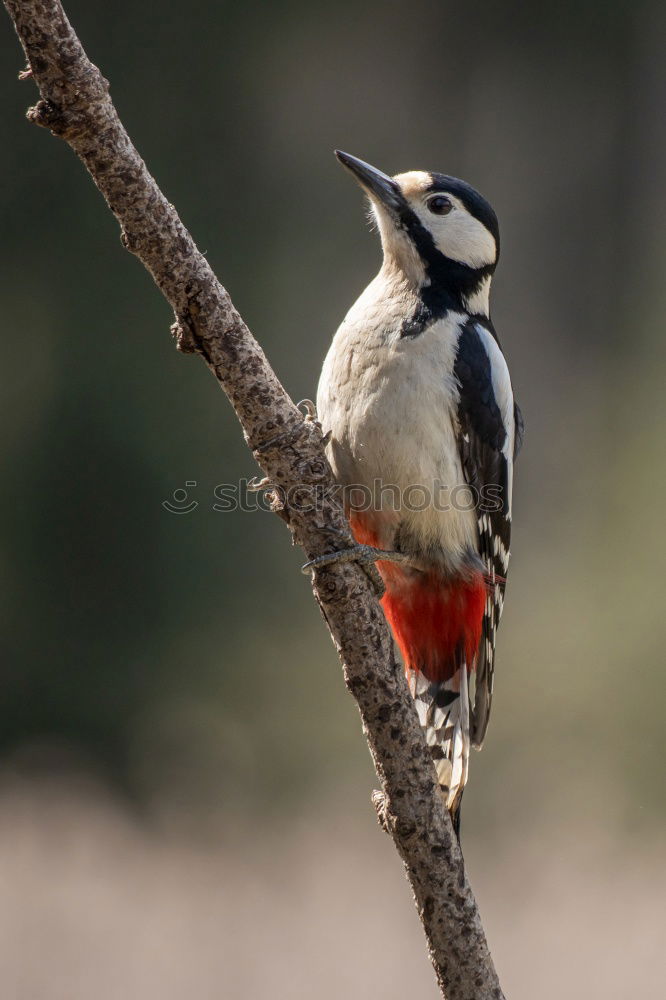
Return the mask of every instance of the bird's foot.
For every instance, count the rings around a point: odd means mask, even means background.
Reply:
[[[265,477],[260,480],[253,476],[247,483],[246,487],[249,492],[254,492],[269,491],[274,488],[273,482],[267,477]]]
[[[313,401],[309,399],[303,399],[297,404],[297,408],[303,412],[305,422],[317,421],[317,416],[316,407]]]
[[[270,478],[266,477],[260,479],[253,477],[246,483],[246,488],[249,493],[264,493],[264,501],[267,505],[267,509],[275,513],[280,514],[284,511],[285,506],[283,494],[280,489]]]
[[[376,561],[387,561],[401,563],[409,562],[409,557],[402,553],[396,551],[384,550],[363,544],[357,544],[352,547],[325,554],[314,558],[302,566],[302,571],[306,574],[311,571],[320,569],[334,564],[354,562],[358,563],[371,581],[379,597],[384,596],[385,586],[381,576],[375,565]]]
[[[297,408],[304,412],[304,423],[314,423],[322,433],[323,445],[328,444],[331,436],[331,431],[324,433],[320,422],[317,417],[316,407],[313,401],[308,399],[303,399],[297,404]]]
[[[308,562],[301,569],[305,573],[312,569],[318,569],[336,563],[358,562],[362,565],[373,564],[377,561],[387,561],[399,563],[406,563],[410,561],[410,557],[403,553],[391,550],[385,550],[364,544],[357,544],[352,547],[332,552],[316,557]]]

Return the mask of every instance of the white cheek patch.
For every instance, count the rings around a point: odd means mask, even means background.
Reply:
[[[432,235],[438,249],[448,258],[475,268],[482,267],[496,262],[496,247],[494,237],[480,221],[470,214],[459,199],[448,193],[447,196],[454,205],[453,210],[446,216],[436,216],[425,208],[418,210],[419,218]]]

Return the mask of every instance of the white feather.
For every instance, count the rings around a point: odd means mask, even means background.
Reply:
[[[345,485],[359,484],[366,495],[375,497],[374,508],[384,509],[376,520],[382,546],[390,549],[397,522],[418,541],[421,549],[437,548],[445,551],[453,564],[463,559],[465,553],[476,544],[476,516],[474,510],[457,509],[465,504],[447,506],[448,490],[466,488],[455,433],[459,389],[452,374],[463,315],[451,313],[416,337],[400,338],[401,322],[416,308],[417,302],[406,284],[397,284],[395,274],[383,268],[349,313],[336,334],[324,364],[317,394],[318,415],[324,430],[331,433],[328,451],[337,480]],[[378,498],[379,488],[396,485],[400,502],[396,511]],[[445,502],[434,505],[431,500],[438,497]],[[432,502],[420,504],[424,495]]]

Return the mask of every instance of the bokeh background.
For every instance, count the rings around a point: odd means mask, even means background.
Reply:
[[[514,558],[499,648],[495,708],[485,752],[475,755],[463,813],[464,850],[504,988],[512,999],[663,996],[664,792],[664,405],[666,15],[658,0],[456,4],[431,0],[325,3],[191,0],[159,7],[137,0],[103,4],[69,0],[67,10],[91,56],[110,80],[118,110],[153,172],[227,287],[294,398],[314,397],[320,365],[336,324],[379,265],[378,240],[366,229],[361,194],[332,158],[332,147],[344,148],[388,170],[435,169],[465,177],[487,195],[500,215],[503,253],[494,286],[494,315],[528,427],[516,484]],[[4,1000],[229,999],[437,996],[402,870],[368,803],[374,780],[356,712],[284,525],[263,510],[214,511],[216,485],[241,483],[256,472],[230,408],[200,361],[178,355],[168,337],[169,311],[136,260],[121,249],[116,224],[70,150],[23,119],[35,85],[16,81],[22,56],[7,20],[0,24],[2,376],[1,416],[0,951]]]

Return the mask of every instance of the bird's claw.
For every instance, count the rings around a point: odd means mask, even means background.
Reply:
[[[304,399],[298,402],[297,407],[300,410],[304,413],[304,419],[307,423],[312,421],[317,422],[317,414],[316,407],[313,401],[309,399]]]
[[[267,491],[272,489],[274,485],[268,477],[265,477],[260,480],[253,476],[247,483],[246,487],[248,491],[253,492]]]
[[[383,596],[385,589],[385,584],[375,564],[378,561],[407,562],[409,558],[402,553],[379,549],[369,545],[359,544],[352,547],[316,557],[302,566],[302,572],[306,574],[334,564],[354,562],[358,563],[368,577],[379,597]]]
[[[320,422],[317,417],[316,407],[312,400],[304,399],[297,404],[297,408],[304,412],[304,423],[314,423],[322,432],[322,442],[325,447],[328,444],[332,434],[331,430],[324,433]]]
[[[370,581],[377,596],[381,598],[385,591],[385,586],[380,574],[375,565],[375,557],[370,555],[367,550],[371,550],[371,546],[359,545],[349,549],[346,549],[316,557],[305,564],[301,567],[302,571],[306,575],[311,572],[335,564],[357,562]]]

